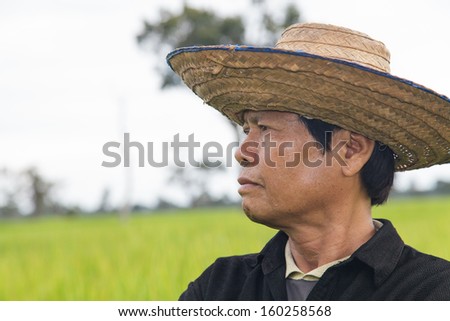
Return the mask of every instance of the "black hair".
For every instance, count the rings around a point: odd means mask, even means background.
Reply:
[[[370,158],[363,167],[360,174],[363,185],[368,195],[371,199],[371,205],[381,205],[386,201],[393,184],[395,167],[395,153],[387,146],[375,140],[375,146]],[[339,126],[333,125],[317,119],[311,119],[299,116],[299,120],[303,123],[309,132],[318,143],[325,148],[322,152],[331,151],[331,139],[327,139],[329,134],[341,129]]]

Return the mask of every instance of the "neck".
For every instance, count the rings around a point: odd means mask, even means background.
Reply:
[[[349,209],[348,206],[338,211],[335,206],[331,211],[322,211],[314,213],[314,215],[303,215],[305,219],[283,230],[289,237],[289,243],[290,249],[297,266],[305,273],[325,264],[342,258],[350,255],[371,238],[375,232],[375,228],[372,221],[370,204],[366,202],[361,202],[358,204],[354,204]]]

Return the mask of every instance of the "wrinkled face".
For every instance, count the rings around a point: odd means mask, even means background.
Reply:
[[[251,220],[276,228],[281,228],[323,209],[331,204],[342,189],[339,184],[341,177],[338,163],[329,158],[329,153],[324,153],[298,118],[297,114],[285,112],[267,111],[247,111],[244,116],[245,123],[243,129],[247,136],[234,155],[243,168],[238,180],[241,185],[238,191],[242,198],[242,205],[245,212]]]

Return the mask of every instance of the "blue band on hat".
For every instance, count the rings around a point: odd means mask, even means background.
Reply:
[[[300,50],[292,51],[266,47],[258,47],[242,45],[223,45],[221,46],[195,46],[179,48],[169,53],[166,58],[168,65],[173,69],[171,65],[170,60],[175,56],[182,53],[206,51],[211,50],[237,51],[250,52],[258,52],[282,54],[326,60],[336,63],[345,65],[382,76],[405,84],[436,96],[450,103],[450,99],[446,96],[438,93],[430,89],[406,79],[395,76],[391,74],[373,69],[351,62],[333,58],[329,58],[304,52]]]

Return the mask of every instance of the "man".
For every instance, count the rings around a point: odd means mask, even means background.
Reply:
[[[389,74],[389,53],[383,44],[361,33],[340,27],[320,24],[296,24],[285,30],[275,48],[259,48],[243,46],[223,46],[191,47],[176,50],[168,55],[168,64],[198,96],[232,120],[242,125],[247,136],[235,154],[242,167],[239,190],[244,211],[251,220],[280,230],[260,253],[219,259],[206,270],[181,296],[181,300],[450,300],[450,262],[421,253],[405,245],[389,221],[371,219],[371,206],[385,203],[393,182],[393,172],[426,167],[450,162],[450,100],[422,86]]]

